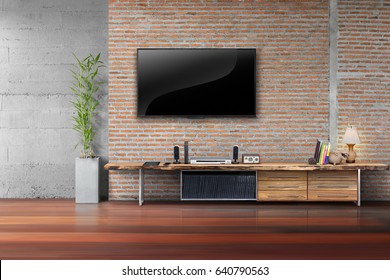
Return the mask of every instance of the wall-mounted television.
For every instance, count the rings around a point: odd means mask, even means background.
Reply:
[[[137,54],[137,77],[138,95],[137,99],[138,105],[138,116],[182,116],[187,117],[222,116],[237,116],[256,117],[256,49],[221,49],[217,48],[201,49],[182,48],[178,49],[166,48],[139,48]]]

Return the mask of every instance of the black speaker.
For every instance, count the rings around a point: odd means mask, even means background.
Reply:
[[[174,146],[174,162],[172,163],[178,164],[180,163],[180,159],[179,161],[180,157],[179,146],[175,145],[177,146]]]
[[[185,164],[189,164],[189,156],[188,151],[189,153],[188,149],[189,149],[188,145],[188,141],[185,141],[184,144],[184,162]]]
[[[237,145],[236,145],[234,146],[233,147],[233,159],[232,163],[234,164],[238,164],[239,163],[238,161],[238,157],[239,149]]]

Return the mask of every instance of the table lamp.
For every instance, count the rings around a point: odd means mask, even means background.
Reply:
[[[355,163],[356,153],[353,149],[354,145],[356,144],[360,144],[360,140],[356,128],[349,125],[348,126],[344,136],[343,137],[343,143],[347,144],[349,152],[348,150],[348,154],[349,153],[348,157],[346,161],[348,163]]]

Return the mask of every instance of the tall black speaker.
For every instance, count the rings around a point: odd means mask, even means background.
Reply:
[[[188,149],[189,149],[188,145],[188,141],[185,141],[184,144],[184,162],[185,164],[189,164],[189,153]]]
[[[239,149],[237,145],[233,146],[233,159],[232,163],[234,164],[238,164],[239,163],[238,158]]]
[[[177,146],[174,146],[174,162],[172,163],[179,164],[180,162],[180,157],[179,146],[175,145]]]

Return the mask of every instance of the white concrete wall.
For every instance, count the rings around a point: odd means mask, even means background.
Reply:
[[[103,61],[108,64],[107,49],[108,4],[106,0],[0,0],[0,198],[67,198],[74,197],[74,160],[79,153],[74,147],[77,141],[77,136],[73,130],[71,118],[73,111],[70,101],[73,97],[69,87],[71,82],[70,65],[75,62],[71,52],[74,52],[80,57],[101,52]],[[103,162],[107,162],[108,150],[107,146],[108,116],[107,104],[108,100],[107,84],[99,94],[101,105],[99,109],[99,129],[96,138],[96,154],[103,156]],[[108,68],[103,68],[101,78],[108,82]],[[104,182],[107,187],[107,175],[105,175]]]

